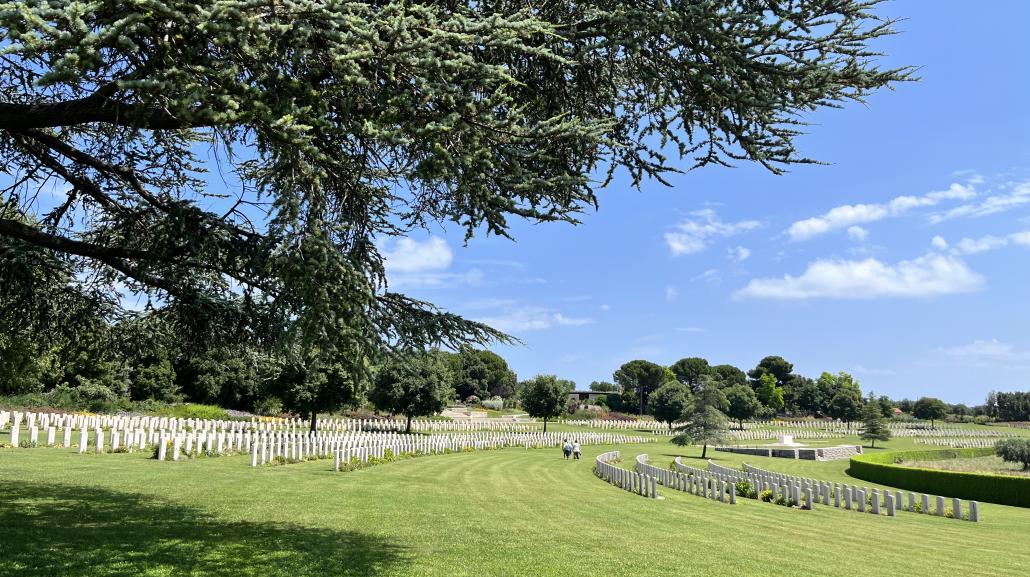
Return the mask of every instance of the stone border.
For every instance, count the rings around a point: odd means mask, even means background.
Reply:
[[[861,445],[839,445],[839,446],[819,448],[811,447],[786,448],[782,447],[750,447],[726,446],[714,447],[718,451],[757,456],[821,461],[844,460],[856,455],[863,454],[863,449]]]

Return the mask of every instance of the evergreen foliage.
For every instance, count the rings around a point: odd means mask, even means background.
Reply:
[[[0,192],[0,237],[18,258],[48,262],[37,270],[78,280],[61,296],[74,311],[117,308],[112,295],[123,286],[165,310],[179,337],[228,344],[250,342],[284,356],[289,375],[280,378],[284,404],[306,410],[329,409],[365,391],[375,366],[391,351],[511,340],[509,336],[389,289],[378,241],[444,222],[456,222],[469,238],[479,234],[510,235],[511,220],[578,222],[579,213],[597,206],[596,189],[624,170],[635,187],[681,169],[748,161],[778,174],[792,164],[815,162],[795,148],[807,114],[819,108],[843,105],[909,78],[910,69],[880,69],[874,43],[894,33],[892,21],[876,17],[877,0],[802,0],[786,3],[695,2],[603,3],[448,2],[301,0],[278,2],[239,0],[141,0],[133,2],[20,2],[0,10],[0,164],[13,181]],[[35,298],[3,299],[0,317],[43,326],[56,315]],[[55,186],[68,191],[65,201],[33,223],[26,218],[38,193]],[[211,188],[205,173],[213,168],[196,152],[203,147],[216,153],[224,187]],[[23,296],[54,280],[29,275],[12,292]],[[17,275],[5,253],[1,285]]]
[[[882,409],[879,403],[875,402],[867,402],[862,410],[861,416],[863,423],[863,429],[860,434],[860,438],[871,442],[871,446],[875,448],[875,443],[877,440],[885,442],[891,438],[892,434],[890,430],[886,425],[884,421]]]

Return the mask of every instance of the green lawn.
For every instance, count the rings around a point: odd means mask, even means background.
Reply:
[[[995,455],[989,456],[925,461],[907,461],[903,463],[904,466],[966,472],[972,472],[1030,477],[1030,470],[1023,469],[1021,463],[1007,462]]]
[[[152,575],[346,575],[533,576],[701,574],[708,575],[1025,575],[1030,562],[1030,510],[982,504],[982,524],[908,514],[889,519],[825,508],[803,512],[743,499],[733,507],[666,490],[662,500],[652,501],[615,489],[591,475],[593,456],[610,447],[586,447],[583,462],[564,462],[559,451],[512,449],[419,458],[347,473],[332,473],[327,461],[252,470],[245,456],[159,463],[145,458],[150,454],[77,455],[73,449],[0,449],[0,576]],[[846,462],[820,463],[709,453],[726,465],[746,460],[762,467],[845,480]],[[638,452],[648,452],[657,465],[680,453],[680,448],[665,443],[620,447],[627,467]]]

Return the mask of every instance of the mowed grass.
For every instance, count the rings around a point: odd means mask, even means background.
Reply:
[[[912,467],[937,469],[953,471],[975,472],[1030,477],[1030,470],[1024,469],[1020,463],[1008,462],[996,456],[983,456],[985,457],[951,459],[928,461],[906,461],[902,465]]]
[[[726,575],[1025,575],[1030,562],[1030,510],[984,504],[981,524],[909,514],[890,519],[826,508],[806,512],[743,499],[734,507],[663,489],[664,500],[648,500],[619,490],[592,476],[593,456],[611,447],[590,447],[580,462],[563,461],[558,450],[510,449],[419,458],[347,473],[332,473],[329,461],[252,469],[246,456],[159,463],[147,458],[150,453],[85,455],[59,448],[0,450],[0,576],[287,575],[579,576]],[[724,465],[746,461],[763,467],[846,481],[846,462],[820,463],[708,453]],[[666,443],[620,446],[626,467],[638,453],[650,453],[653,462],[664,464],[683,449]]]

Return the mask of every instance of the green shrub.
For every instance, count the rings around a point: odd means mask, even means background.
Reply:
[[[254,411],[257,415],[274,416],[279,416],[283,411],[282,401],[278,398],[273,396],[269,396],[258,399],[255,404]]]
[[[757,492],[751,483],[747,481],[741,480],[736,482],[735,487],[736,495],[744,498],[755,499],[757,496]]]
[[[774,502],[776,505],[787,506],[788,502],[785,496],[782,493],[778,496],[777,496]]]
[[[486,399],[481,401],[481,406],[485,408],[494,410],[498,411],[503,409],[504,403],[503,399],[499,397],[493,397],[495,398]]]
[[[759,495],[760,500],[764,502],[771,502],[773,499],[773,491],[768,489],[762,491]]]
[[[159,416],[165,416],[175,418],[190,419],[225,420],[229,419],[228,413],[223,409],[219,407],[210,405],[185,403],[187,404],[164,405],[152,411]]]
[[[152,455],[152,459],[158,459],[160,454],[160,449],[161,443],[159,442],[153,446]],[[172,444],[172,440],[164,440],[166,451],[166,459],[171,454]]]
[[[1030,470],[1030,438],[1008,438],[997,441],[995,445],[995,451],[1005,462],[1012,462],[1021,463],[1024,470]]]
[[[1030,478],[982,473],[977,473],[918,468],[903,466],[904,462],[988,456],[994,453],[994,448],[981,449],[952,449],[874,453],[859,455],[851,458],[848,473],[853,477],[880,484],[912,491],[1022,507],[1030,507]]]

